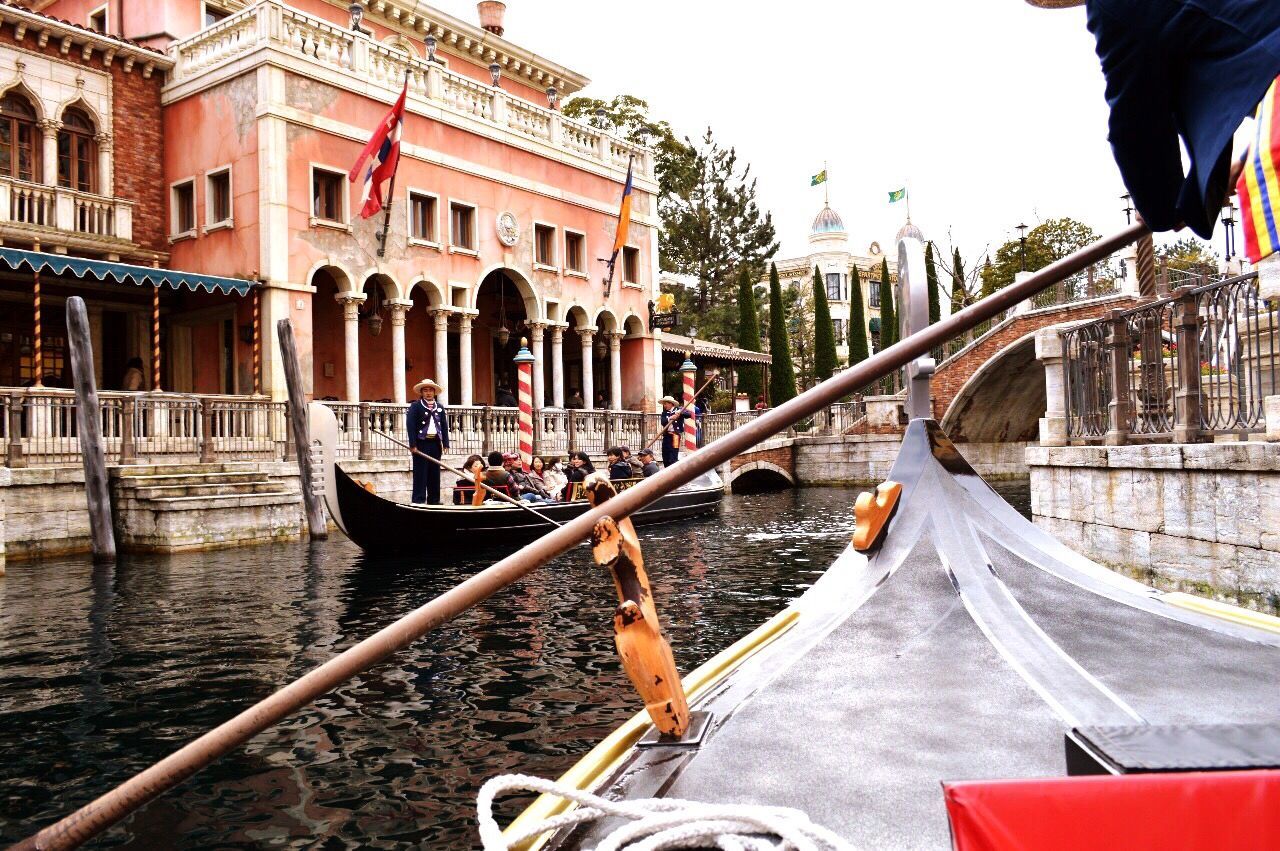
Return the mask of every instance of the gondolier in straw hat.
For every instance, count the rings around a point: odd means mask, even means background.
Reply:
[[[1106,83],[1106,99],[1110,108],[1109,138],[1120,173],[1139,213],[1153,231],[1164,231],[1187,226],[1202,238],[1209,238],[1240,164],[1231,161],[1233,135],[1280,74],[1280,3],[1275,0],[1086,0],[1026,0],[1035,7],[1052,8],[1087,5],[1087,26],[1093,34]],[[1179,141],[1180,135],[1189,155],[1190,169],[1184,176]]]
[[[418,397],[408,408],[406,423],[413,465],[412,503],[440,504],[440,467],[427,458],[442,458],[443,451],[449,448],[449,419],[444,405],[437,400],[437,395],[444,389],[431,379],[425,379],[414,385],[413,390]]]
[[[664,467],[670,467],[679,460],[679,452],[682,440],[684,421],[689,414],[683,409],[677,410],[679,402],[668,394],[659,401],[663,411],[660,415],[660,421],[664,429],[662,437],[662,455]]]

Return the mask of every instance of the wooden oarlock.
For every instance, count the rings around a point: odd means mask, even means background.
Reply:
[[[860,494],[854,504],[855,529],[852,539],[852,546],[859,551],[865,551],[871,548],[880,537],[892,516],[902,490],[901,484],[890,480],[880,484],[874,493],[868,491]]]
[[[611,570],[619,600],[614,616],[615,643],[625,671],[641,697],[654,724],[664,737],[679,738],[689,729],[690,712],[670,645],[662,632],[637,535],[630,517],[617,521],[606,515],[595,524],[592,535],[593,553],[596,563]],[[589,476],[585,485],[588,501],[596,508],[616,494],[613,484],[598,474]]]

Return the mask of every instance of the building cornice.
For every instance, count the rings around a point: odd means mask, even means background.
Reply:
[[[155,70],[168,71],[173,67],[173,61],[163,54],[133,42],[104,34],[18,6],[0,2],[0,22],[14,27],[15,38],[21,45],[29,35],[34,37],[37,44],[42,47],[50,43],[58,44],[63,54],[70,54],[74,47],[76,57],[86,62],[97,58],[105,68],[118,59],[126,73],[137,69],[147,79]]]
[[[480,27],[463,21],[435,8],[409,0],[359,0],[366,8],[366,15],[388,29],[421,39],[431,33],[437,40],[437,53],[453,55],[484,66],[496,62],[502,67],[504,75],[518,79],[534,87],[543,88],[553,85],[566,95],[574,94],[589,84],[590,78],[538,55]],[[346,12],[349,4],[340,0],[325,0],[329,4]]]

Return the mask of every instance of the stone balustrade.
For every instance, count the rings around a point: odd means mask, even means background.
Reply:
[[[264,0],[168,48],[175,63],[168,86],[179,86],[260,50],[274,50],[332,70],[349,79],[353,90],[366,91],[370,84],[383,89],[385,99],[391,101],[407,81],[409,108],[438,108],[545,144],[613,169],[624,169],[634,157],[638,174],[653,178],[653,159],[647,149],[565,116],[554,110],[520,99],[499,87],[490,86],[399,50],[272,0]]]
[[[0,226],[16,226],[38,238],[38,231],[49,230],[95,238],[132,242],[133,202],[79,191],[66,187],[37,184],[0,176]]]

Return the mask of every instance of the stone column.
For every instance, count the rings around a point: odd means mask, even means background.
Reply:
[[[435,333],[434,343],[435,353],[435,371],[434,380],[445,389],[441,396],[441,403],[448,405],[449,401],[447,345],[448,321],[450,311],[445,308],[439,308],[431,311]]]
[[[1067,446],[1067,424],[1065,406],[1064,356],[1063,341],[1060,335],[1061,326],[1051,326],[1037,331],[1035,337],[1035,355],[1045,369],[1046,407],[1045,416],[1039,420],[1040,446]]]
[[[553,407],[563,409],[565,400],[564,387],[564,353],[563,348],[564,326],[556,324],[551,327],[551,345]]]
[[[339,292],[334,297],[343,306],[344,334],[345,379],[347,401],[360,402],[359,355],[358,347],[359,313],[359,306],[367,298],[363,293]]]
[[[535,412],[544,408],[545,390],[545,377],[544,373],[545,365],[543,356],[545,323],[533,321],[527,323],[530,331],[530,347],[533,359],[532,368],[532,407]]]
[[[614,410],[622,410],[622,388],[620,346],[623,334],[616,332],[608,333],[608,339],[610,362],[610,407]]]
[[[396,403],[405,404],[407,395],[407,382],[405,362],[405,333],[406,313],[412,306],[412,301],[389,300],[392,348],[393,399]]]
[[[463,312],[458,314],[459,334],[460,397],[459,403],[463,406],[473,406],[472,328],[473,314]]]
[[[98,173],[99,177],[97,192],[102,195],[109,197],[114,197],[113,184],[113,137],[107,133],[102,133],[97,136],[99,151]]]
[[[584,410],[592,410],[594,403],[593,358],[592,346],[595,328],[583,328],[578,330],[581,342],[582,362],[582,385],[581,392],[584,403]]]
[[[60,122],[54,119],[44,119],[39,122],[42,134],[42,174],[37,177],[38,181],[49,186],[57,186],[57,133],[61,126]]]

